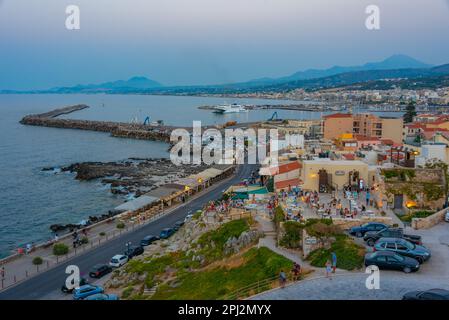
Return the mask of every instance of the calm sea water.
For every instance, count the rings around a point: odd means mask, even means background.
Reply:
[[[167,124],[184,126],[191,125],[193,120],[200,120],[205,124],[217,124],[232,120],[243,122],[269,119],[274,110],[251,111],[247,113],[223,115],[218,115],[206,110],[199,110],[197,106],[227,103],[260,104],[293,103],[296,102],[264,100],[130,95],[0,95],[0,257],[6,255],[19,246],[33,241],[38,242],[52,237],[48,226],[57,223],[76,223],[90,215],[100,214],[115,207],[124,201],[122,197],[112,195],[105,186],[98,182],[81,182],[74,180],[73,174],[57,174],[42,171],[43,167],[62,166],[81,161],[115,161],[133,157],[168,157],[166,143],[115,138],[106,133],[27,126],[20,125],[19,121],[24,115],[43,112],[59,107],[81,103],[88,104],[91,108],[64,116],[68,118],[119,121],[129,122],[133,119],[143,122],[148,115],[151,120],[163,120]],[[321,113],[286,111],[277,111],[281,118],[311,119],[322,117]]]

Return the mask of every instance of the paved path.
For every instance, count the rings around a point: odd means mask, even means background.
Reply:
[[[421,235],[424,245],[430,249],[432,253],[431,259],[422,265],[420,269],[417,273],[407,274],[400,272],[382,270],[380,274],[380,290],[368,290],[365,285],[368,275],[363,273],[358,273],[348,272],[345,274],[334,275],[332,280],[321,277],[314,277],[291,285],[283,289],[276,289],[253,297],[253,299],[298,300],[330,300],[334,299],[349,300],[357,300],[361,299],[372,300],[378,300],[380,299],[391,300],[401,299],[405,292],[416,290],[425,290],[433,288],[441,288],[449,290],[449,223],[442,222],[430,230],[414,230],[408,227],[404,232]]]
[[[181,207],[153,222],[133,232],[127,233],[115,239],[105,243],[100,246],[55,267],[13,287],[4,291],[0,292],[0,300],[5,299],[37,299],[48,296],[58,290],[64,282],[66,277],[65,268],[69,265],[77,265],[80,269],[82,274],[87,274],[90,268],[99,263],[107,263],[113,255],[124,251],[126,242],[139,243],[142,238],[149,234],[159,234],[162,229],[168,227],[172,227],[176,221],[180,220],[190,213],[202,208],[204,204],[221,196],[223,190],[245,178],[249,178],[252,170],[256,169],[256,165],[243,165],[238,167],[235,176],[219,185],[214,189],[207,192]]]
[[[385,271],[381,271],[380,278],[380,290],[368,290],[365,285],[368,275],[359,273],[350,273],[342,275],[333,276],[331,281],[327,278],[323,277],[305,280],[282,289],[273,290],[259,295],[252,298],[254,300],[352,300],[394,300],[401,299],[405,292],[417,290],[425,290],[433,288],[441,288],[449,290],[449,278],[445,277],[432,277],[415,274],[404,274],[396,272]]]

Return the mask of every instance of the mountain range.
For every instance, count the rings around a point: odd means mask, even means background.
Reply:
[[[358,83],[391,79],[404,79],[431,78],[449,75],[449,64],[435,67],[417,60],[409,56],[396,54],[380,62],[372,62],[357,66],[336,66],[326,69],[310,69],[303,71],[299,71],[289,76],[277,78],[262,78],[245,82],[217,85],[165,86],[154,80],[142,76],[130,78],[129,80],[121,80],[97,84],[79,85],[71,87],[59,87],[41,91],[31,91],[42,93],[114,93],[181,94],[208,94],[231,93],[243,93],[261,91],[286,91],[299,88],[314,90],[324,88],[352,85]],[[436,85],[438,81],[430,80],[432,84]],[[424,84],[430,81],[420,81]]]

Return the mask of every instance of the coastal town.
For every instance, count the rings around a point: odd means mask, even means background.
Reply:
[[[217,129],[269,129],[278,131],[278,141],[271,141],[267,156],[258,164],[223,164],[173,167],[167,159],[131,159],[117,163],[78,163],[60,170],[76,172],[76,180],[102,179],[102,183],[110,185],[110,192],[132,195],[126,202],[103,215],[90,217],[82,223],[52,226],[55,236],[47,242],[23,247],[1,261],[0,298],[30,297],[48,299],[272,299],[419,299],[408,292],[420,290],[431,295],[434,287],[447,290],[449,251],[448,175],[449,157],[449,115],[439,112],[417,112],[417,102],[424,103],[422,95],[407,98],[403,116],[381,116],[370,112],[333,112],[315,120],[281,119],[273,117],[265,121],[219,125]],[[76,112],[89,106],[76,105],[37,115],[26,116],[20,121],[24,125],[40,126],[108,132],[114,137],[170,142],[171,127],[154,124],[137,124],[61,119],[59,115]],[[366,267],[380,271],[381,286],[375,289],[366,287]],[[66,281],[65,268],[71,265],[78,266],[81,278],[70,287]],[[246,138],[245,151],[261,142]],[[47,281],[48,274],[57,274],[55,280]],[[383,92],[378,100],[394,96]],[[39,289],[29,292],[29,285],[38,285]]]

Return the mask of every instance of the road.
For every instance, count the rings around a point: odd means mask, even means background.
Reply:
[[[233,177],[189,202],[185,205],[133,232],[128,233],[106,243],[100,247],[94,249],[72,259],[67,262],[34,277],[7,290],[0,292],[0,300],[27,300],[44,299],[51,296],[60,289],[66,278],[65,270],[68,265],[76,265],[80,268],[81,274],[88,274],[90,268],[99,263],[108,263],[111,257],[118,253],[125,252],[125,243],[131,242],[134,244],[139,243],[142,238],[151,234],[158,235],[163,228],[172,227],[176,221],[182,220],[188,214],[202,208],[205,203],[220,197],[224,189],[226,189],[231,185],[239,183],[242,179],[250,177],[251,171],[256,169],[256,165],[241,165],[237,168],[236,173]]]

